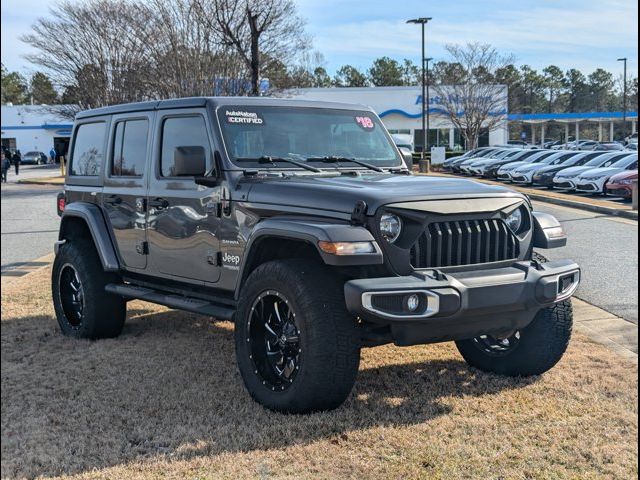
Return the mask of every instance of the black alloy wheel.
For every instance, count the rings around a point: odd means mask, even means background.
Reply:
[[[300,347],[300,333],[295,321],[295,313],[288,299],[282,293],[272,290],[264,292],[258,296],[252,306],[248,324],[246,341],[249,343],[250,357],[255,368],[254,372],[265,386],[275,391],[282,391],[286,389],[293,383],[300,368],[301,356],[302,351]]]
[[[59,287],[60,291],[60,298],[65,317],[67,321],[73,329],[77,329],[82,325],[84,308],[84,293],[82,283],[75,268],[69,264],[65,264],[60,271]]]

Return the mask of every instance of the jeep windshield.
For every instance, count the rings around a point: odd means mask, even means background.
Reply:
[[[220,106],[217,111],[227,153],[230,160],[240,168],[301,168],[293,162],[264,161],[265,158],[294,160],[320,168],[335,167],[355,168],[363,167],[375,170],[380,167],[400,167],[404,166],[388,133],[375,115],[366,111],[306,107],[250,106]]]

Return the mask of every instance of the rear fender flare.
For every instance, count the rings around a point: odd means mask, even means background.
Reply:
[[[84,202],[75,202],[67,205],[62,213],[61,223],[59,233],[59,240],[56,244],[56,254],[59,245],[68,240],[68,229],[69,221],[74,218],[78,218],[84,222],[90,233],[97,252],[104,270],[114,272],[120,269],[118,258],[103,215],[101,209],[96,205]]]

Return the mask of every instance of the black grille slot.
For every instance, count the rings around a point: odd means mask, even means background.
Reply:
[[[411,261],[414,268],[430,268],[467,265],[503,261],[517,258],[519,254],[519,244],[515,236],[501,219],[486,219],[484,220],[466,220],[431,223],[413,246],[411,250]]]

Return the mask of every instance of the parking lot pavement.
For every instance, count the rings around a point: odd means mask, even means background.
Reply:
[[[42,178],[55,176],[60,174],[60,169],[59,165],[21,165],[19,169],[19,175],[15,175],[15,171],[13,166],[9,169],[7,179],[8,180],[7,185],[14,184],[21,180],[25,180]],[[6,184],[2,184],[3,188]]]
[[[56,213],[56,196],[61,187],[49,186],[32,186],[13,183],[2,184],[1,193],[1,265],[1,276],[17,275],[28,271],[37,265],[39,258],[51,253],[53,248],[53,244],[57,237],[59,218]],[[39,170],[32,173],[39,174]]]
[[[535,209],[553,215],[560,220],[569,237],[567,246],[559,249],[544,250],[540,252],[551,259],[571,258],[581,266],[583,273],[580,286],[576,296],[613,314],[637,325],[638,319],[638,225],[636,221],[538,202],[534,202]]]

